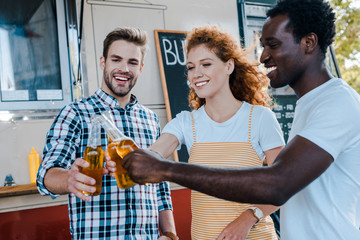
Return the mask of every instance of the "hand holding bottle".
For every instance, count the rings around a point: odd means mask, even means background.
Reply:
[[[68,176],[67,179],[67,186],[68,192],[72,193],[77,197],[85,201],[90,201],[91,199],[89,194],[84,194],[87,193],[92,193],[96,191],[95,184],[96,180],[80,172],[80,169],[87,168],[89,167],[89,163],[83,159],[79,158],[77,158],[74,162],[70,170],[67,171]]]

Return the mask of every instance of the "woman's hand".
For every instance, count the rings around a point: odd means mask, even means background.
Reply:
[[[253,215],[251,211],[247,210],[236,219],[227,225],[220,234],[217,238],[217,240],[242,240],[246,239],[247,235],[248,235],[250,230],[254,224],[256,224],[257,220]]]

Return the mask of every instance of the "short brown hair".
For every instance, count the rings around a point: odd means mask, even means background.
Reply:
[[[269,84],[269,80],[264,73],[263,73],[256,67],[260,64],[250,62],[247,55],[251,52],[241,48],[240,47],[235,39],[231,34],[219,29],[218,25],[204,25],[206,26],[193,28],[191,32],[187,34],[186,41],[186,50],[187,55],[191,49],[199,45],[204,44],[207,48],[215,53],[224,63],[230,59],[234,59],[234,70],[229,79],[231,91],[235,98],[241,101],[245,101],[251,104],[257,105],[268,106],[271,100],[267,92],[267,87]],[[200,98],[196,95],[195,90],[191,88],[189,96],[189,104],[193,109],[197,109],[206,103],[204,98]]]
[[[106,60],[109,48],[111,44],[115,41],[120,40],[124,40],[133,43],[138,46],[140,46],[142,55],[142,63],[143,61],[146,53],[148,49],[148,40],[147,33],[144,31],[138,28],[126,27],[121,27],[115,29],[107,35],[103,42],[103,56]]]

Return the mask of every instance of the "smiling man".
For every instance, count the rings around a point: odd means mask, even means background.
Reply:
[[[143,54],[141,49],[135,43],[129,42],[125,40],[117,40],[112,42],[110,47],[104,47],[104,51],[103,55],[100,59],[100,66],[103,71],[103,79],[101,89],[107,93],[113,96],[118,100],[121,107],[125,107],[126,104],[130,102],[131,90],[135,86],[137,79],[142,72],[143,64]],[[107,41],[103,44],[107,45]]]
[[[157,139],[160,133],[159,121],[155,113],[138,103],[137,99],[131,92],[142,72],[144,58],[147,48],[147,36],[145,32],[135,28],[119,28],[109,33],[104,41],[103,55],[100,59],[100,66],[103,71],[103,77],[101,87],[91,96],[73,103],[63,108],[55,120],[47,136],[43,157],[43,162],[39,170],[37,182],[39,191],[43,195],[50,195],[53,199],[61,194],[69,194],[69,208],[70,228],[72,239],[153,239],[172,240],[176,239],[176,235],[171,202],[169,184],[164,182],[158,184],[136,185],[127,189],[118,188],[115,178],[111,177],[105,168],[102,183],[102,193],[98,196],[84,196],[83,191],[91,193],[95,191],[95,179],[82,174],[78,169],[88,167],[88,163],[82,159],[89,137],[89,131],[91,124],[91,117],[104,111],[110,111],[118,128],[126,135],[134,139],[140,148],[147,148]],[[101,145],[104,150],[109,142],[106,135],[102,129]],[[160,237],[159,230],[164,234]]]
[[[123,164],[135,181],[141,183],[168,180],[207,194],[233,201],[251,203],[281,205],[281,240],[302,240],[306,239],[327,240],[339,240],[360,239],[360,104],[360,96],[344,80],[331,76],[324,62],[326,52],[335,34],[335,14],[327,1],[319,0],[281,0],[267,13],[268,17],[263,27],[261,42],[264,48],[261,59],[267,69],[271,85],[276,88],[290,85],[294,90],[298,98],[294,119],[287,146],[280,153],[272,166],[264,168],[230,169],[204,167],[182,163],[169,162],[154,152],[143,150],[138,150],[125,156]]]

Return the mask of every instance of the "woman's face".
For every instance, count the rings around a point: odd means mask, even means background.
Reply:
[[[213,97],[218,94],[224,93],[228,94],[229,88],[229,77],[233,70],[234,63],[232,59],[224,63],[214,52],[210,50],[203,44],[202,44],[195,47],[190,50],[187,56],[187,60],[188,80],[191,84],[191,86],[195,91],[197,95],[201,98],[209,98]]]

